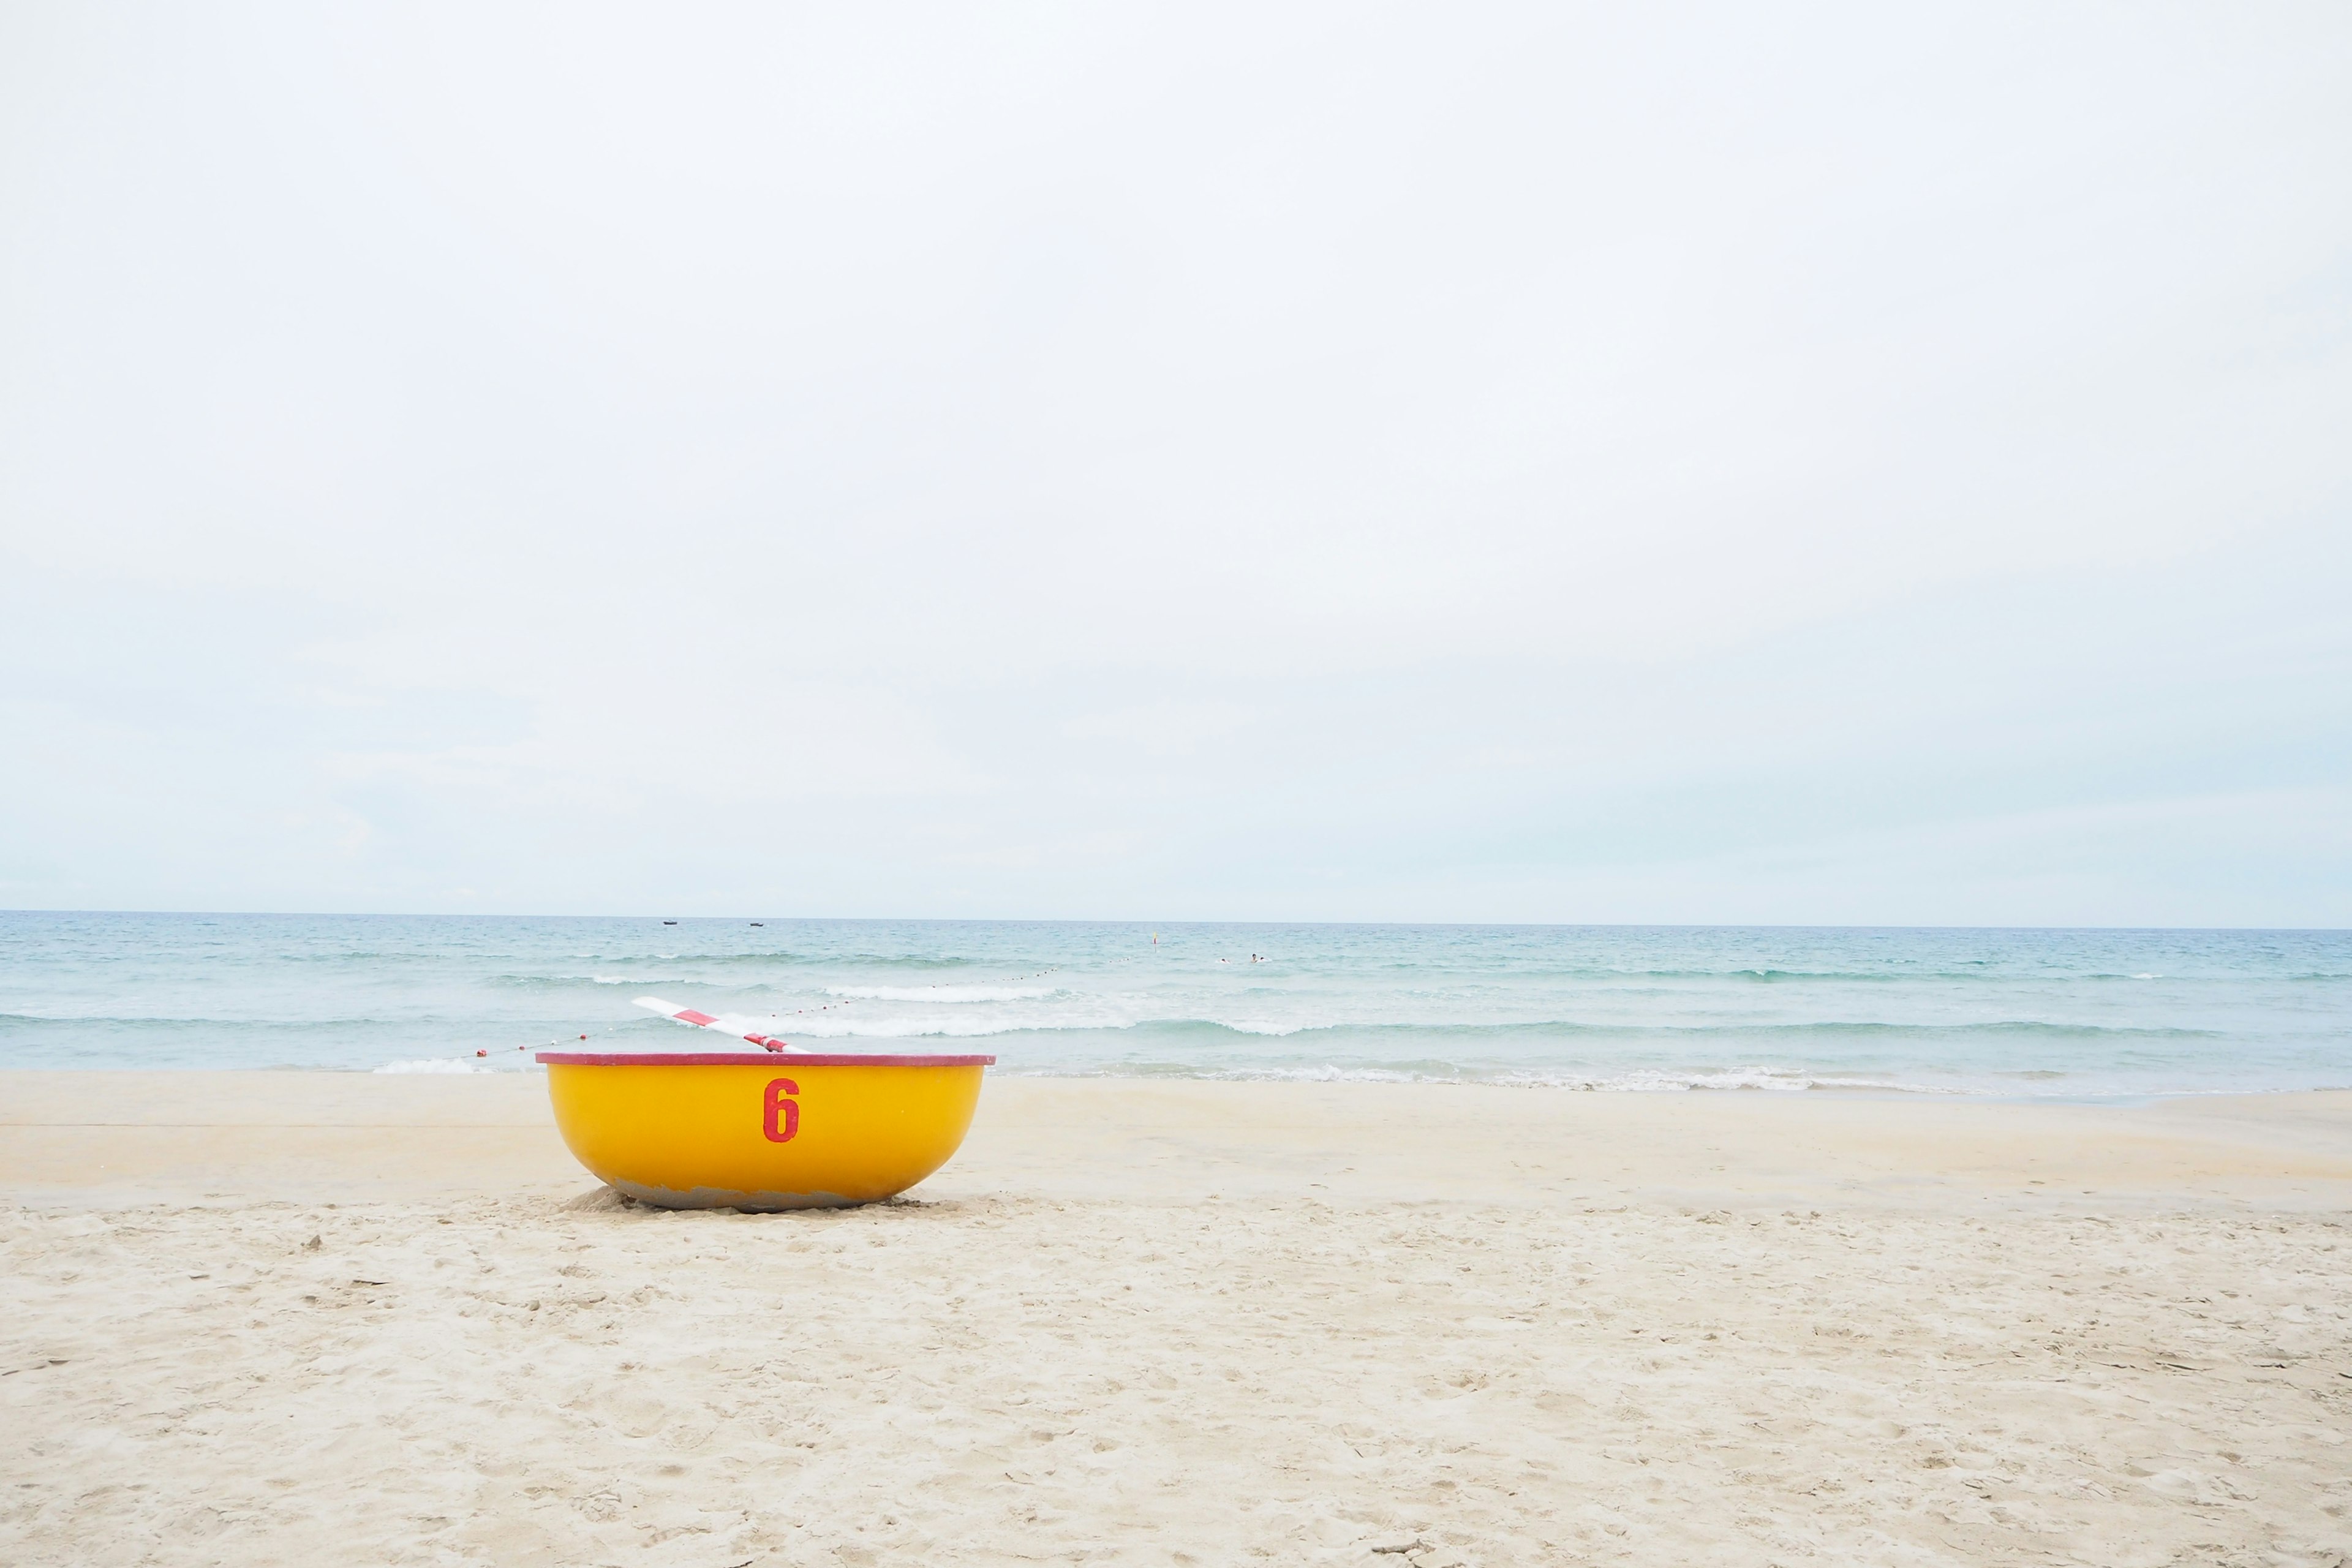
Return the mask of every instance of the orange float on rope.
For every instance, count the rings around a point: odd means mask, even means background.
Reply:
[[[973,1115],[989,1056],[909,1056],[750,1052],[629,1054],[541,1052],[557,1126],[568,1147],[589,1171],[628,1196],[659,1207],[769,1210],[851,1205],[891,1196],[935,1172],[959,1149]]]

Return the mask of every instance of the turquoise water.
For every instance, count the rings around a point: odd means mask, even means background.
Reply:
[[[1859,1087],[1991,1095],[2110,1096],[2352,1086],[2352,932],[1136,924],[1105,923],[120,914],[0,912],[0,1067],[289,1067],[409,1071],[529,1070],[530,1050],[559,1043],[634,1050],[712,1048],[716,1037],[637,1011],[635,995],[768,1019],[793,1043],[837,1049],[992,1051],[1013,1072],[1225,1077],[1466,1079],[1618,1089]]]

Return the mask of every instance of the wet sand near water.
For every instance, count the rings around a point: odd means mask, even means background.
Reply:
[[[12,1563],[876,1563],[888,1562],[2338,1563],[2352,1544],[2352,1093],[2220,1098],[2116,1107],[1739,1093],[1638,1096],[1446,1086],[992,1079],[964,1153],[907,1199],[865,1210],[783,1215],[666,1215],[617,1205],[569,1160],[530,1077],[0,1073],[0,1559]]]

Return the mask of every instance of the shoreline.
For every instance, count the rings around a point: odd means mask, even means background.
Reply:
[[[2352,1082],[2264,1087],[2141,1089],[2115,1091],[2007,1092],[1925,1085],[1818,1082],[1756,1083],[1574,1081],[1537,1078],[1434,1077],[1367,1070],[1309,1074],[1244,1069],[1225,1072],[1135,1072],[1099,1068],[1013,1068],[992,1066],[989,1081],[1035,1080],[1126,1084],[1360,1085],[1418,1089],[1454,1088],[1633,1097],[1694,1095],[1812,1096],[2028,1105],[2135,1106],[2178,1100],[2352,1093]],[[131,1065],[0,1067],[0,1084],[16,1075],[245,1074],[369,1078],[472,1079],[535,1077],[537,1068],[464,1065],[420,1067],[400,1062],[372,1067],[300,1064],[181,1066]],[[887,1057],[925,1054],[902,1050],[849,1053]],[[517,1050],[564,1049],[561,1041]]]
[[[1861,1091],[1606,1093],[1481,1084],[990,1075],[964,1148],[912,1195],[1085,1194],[1180,1202],[1221,1184],[1253,1193],[1364,1201],[1560,1202],[1607,1194],[1636,1203],[1763,1202],[1772,1194],[1873,1205],[2055,1198],[2352,1210],[2352,1090],[2161,1097],[2130,1103],[1905,1095]],[[113,1069],[0,1069],[0,1194],[26,1204],[175,1202],[212,1194],[287,1200],[362,1201],[586,1190],[595,1185],[557,1138],[540,1074],[415,1074],[229,1068],[135,1073]]]

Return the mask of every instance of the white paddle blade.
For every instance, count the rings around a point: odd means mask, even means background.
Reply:
[[[652,996],[641,996],[633,1000],[635,1005],[696,1026],[708,1026],[716,1022],[715,1016]]]
[[[688,1025],[712,1029],[744,1040],[772,1052],[803,1054],[803,1048],[794,1047],[785,1040],[764,1032],[759,1021],[735,1015],[713,1016],[693,1008],[682,1007],[656,997],[644,996],[635,999],[635,1005]]]

